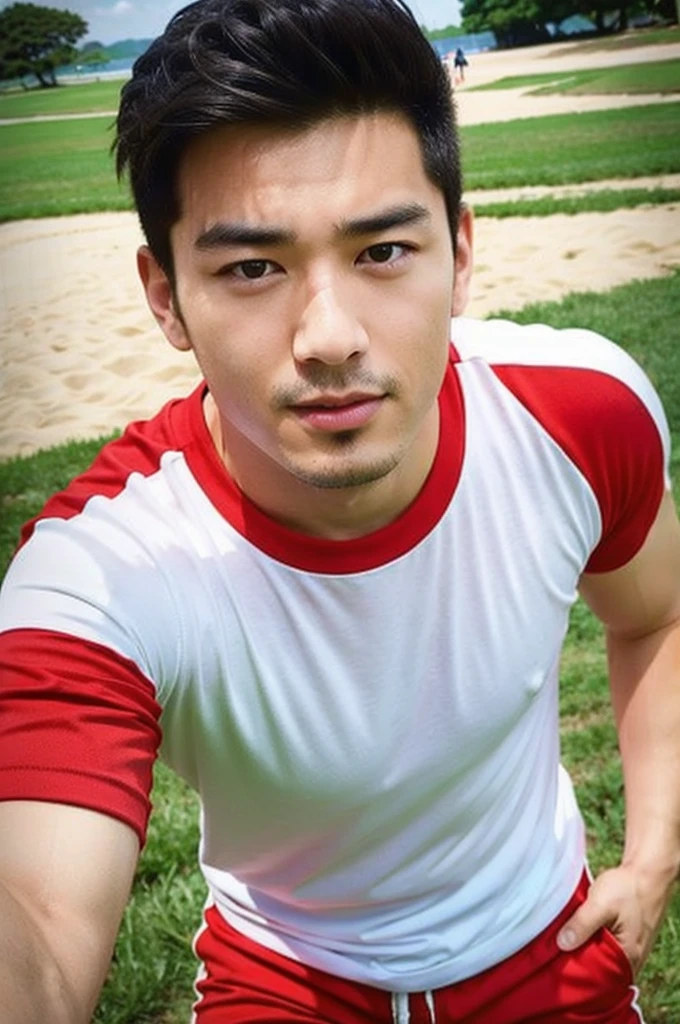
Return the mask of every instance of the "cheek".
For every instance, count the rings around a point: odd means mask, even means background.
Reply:
[[[196,357],[206,377],[218,380],[227,388],[235,390],[256,386],[258,381],[275,367],[281,344],[281,330],[276,331],[277,317],[266,315],[260,303],[250,301],[242,304],[230,304],[208,290],[194,295],[185,312],[185,320]]]
[[[443,372],[448,356],[450,337],[451,301],[450,291],[441,287],[432,287],[431,283],[422,286],[415,292],[407,296],[401,295],[395,303],[390,322],[391,330],[387,328],[386,337],[399,338],[399,349],[402,359],[419,375],[429,372]]]
[[[425,333],[443,331],[448,334],[448,323],[450,319],[454,284],[453,256],[451,251],[438,246],[436,252],[431,253],[418,267],[418,272],[405,280],[402,288],[396,290],[396,298],[400,316],[413,325],[420,324],[420,329]]]

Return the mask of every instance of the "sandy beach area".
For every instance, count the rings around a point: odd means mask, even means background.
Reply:
[[[145,305],[135,266],[135,250],[142,240],[136,217],[128,212],[16,222],[0,226],[0,459],[30,452],[73,438],[97,437],[154,412],[168,398],[185,393],[199,377],[191,356],[174,351],[165,341]],[[482,315],[502,309],[516,309],[531,301],[558,299],[575,290],[604,290],[633,279],[659,276],[680,265],[680,204],[605,213],[543,218],[478,219],[476,229],[476,268],[469,314]],[[469,85],[504,75],[680,56],[680,46],[647,47],[620,52],[575,50],[573,44],[471,56],[468,84],[456,92],[461,123],[501,120],[510,109],[516,118],[550,113],[543,101],[565,97],[528,97],[523,91],[470,93]],[[610,101],[608,97],[581,97],[585,100]],[[567,110],[578,109],[569,97]],[[481,195],[468,196],[473,205]]]

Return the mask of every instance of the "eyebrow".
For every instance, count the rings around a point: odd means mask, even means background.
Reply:
[[[202,251],[241,246],[273,246],[291,244],[297,239],[295,233],[283,228],[259,226],[241,222],[220,222],[214,224],[198,236],[194,244],[196,249]],[[409,203],[388,208],[374,214],[343,221],[337,228],[337,234],[342,238],[351,238],[378,233],[398,226],[422,223],[431,220],[431,214],[426,207],[418,203]]]
[[[295,237],[293,232],[283,229],[271,227],[261,227],[244,223],[237,223],[217,222],[199,235],[195,242],[195,248],[204,251],[227,247],[248,246],[282,245],[291,243]]]
[[[381,232],[398,226],[421,223],[431,220],[431,214],[426,207],[418,203],[410,203],[394,206],[375,214],[345,221],[338,227],[340,236],[349,238]]]

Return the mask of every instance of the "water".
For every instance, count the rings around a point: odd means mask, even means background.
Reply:
[[[120,78],[129,76],[136,57],[115,58],[103,64],[67,65],[56,70],[58,79],[71,82],[99,80],[109,78]],[[430,43],[441,58],[460,46],[466,54],[471,54],[497,48],[497,42],[493,32],[488,31],[434,40]]]
[[[117,58],[101,64],[87,64],[81,65],[77,64],[69,65],[58,68],[56,73],[58,79],[71,81],[99,79],[129,76],[136,57],[129,57],[125,58]]]
[[[431,44],[439,55],[443,57],[461,47],[466,55],[496,49],[497,41],[493,32],[487,31],[479,33],[474,33],[441,39],[432,40]]]

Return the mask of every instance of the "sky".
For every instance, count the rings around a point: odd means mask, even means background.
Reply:
[[[88,23],[89,31],[82,41],[95,40],[107,44],[126,38],[147,38],[159,35],[172,14],[185,5],[185,0],[38,0],[40,5],[66,9],[79,14]],[[419,23],[433,29],[460,22],[460,0],[407,0]],[[13,0],[2,0],[0,8],[6,6]]]

